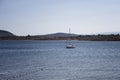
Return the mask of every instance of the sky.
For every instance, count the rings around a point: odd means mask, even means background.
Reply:
[[[17,35],[29,35],[27,34],[34,35],[38,35],[54,33],[59,32],[63,32],[67,33],[70,27],[71,29],[71,33],[82,34],[88,34],[106,32],[120,32],[120,0],[0,0],[0,30],[6,30],[11,32]]]

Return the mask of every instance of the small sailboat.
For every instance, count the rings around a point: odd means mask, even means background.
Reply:
[[[71,43],[71,39],[69,39],[69,41],[67,45],[66,44],[66,48],[75,48],[75,46]],[[71,34],[71,31],[69,27],[69,34]]]
[[[72,44],[68,44],[67,46],[66,44],[66,48],[74,48],[76,47]]]

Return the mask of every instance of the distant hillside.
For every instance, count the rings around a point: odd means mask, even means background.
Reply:
[[[44,36],[53,37],[74,37],[79,36],[77,34],[73,34],[65,33],[55,33],[51,34],[44,35]]]
[[[0,37],[4,37],[15,36],[13,33],[3,30],[0,30]]]
[[[20,36],[16,36],[13,34],[7,31],[1,30],[0,31],[0,40],[69,40],[67,39],[76,40],[80,40],[84,41],[82,40],[87,41],[120,41],[120,34],[104,34],[90,35],[79,35],[75,34],[63,33],[56,33],[44,35],[36,35],[32,36],[34,35]]]

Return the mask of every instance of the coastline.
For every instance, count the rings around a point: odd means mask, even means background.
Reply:
[[[77,40],[84,41],[82,40],[87,41],[120,41],[120,35],[118,34],[103,35],[98,34],[100,35],[81,35],[69,37],[68,35],[67,37],[61,36],[12,36],[0,37],[0,40],[69,40],[69,39],[73,40]]]

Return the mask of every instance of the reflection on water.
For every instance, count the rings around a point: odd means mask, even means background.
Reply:
[[[120,42],[108,41],[110,42],[100,41],[73,41],[73,42],[76,46],[76,48],[72,49],[65,49],[66,41],[0,41],[0,80],[120,80],[120,48]]]

